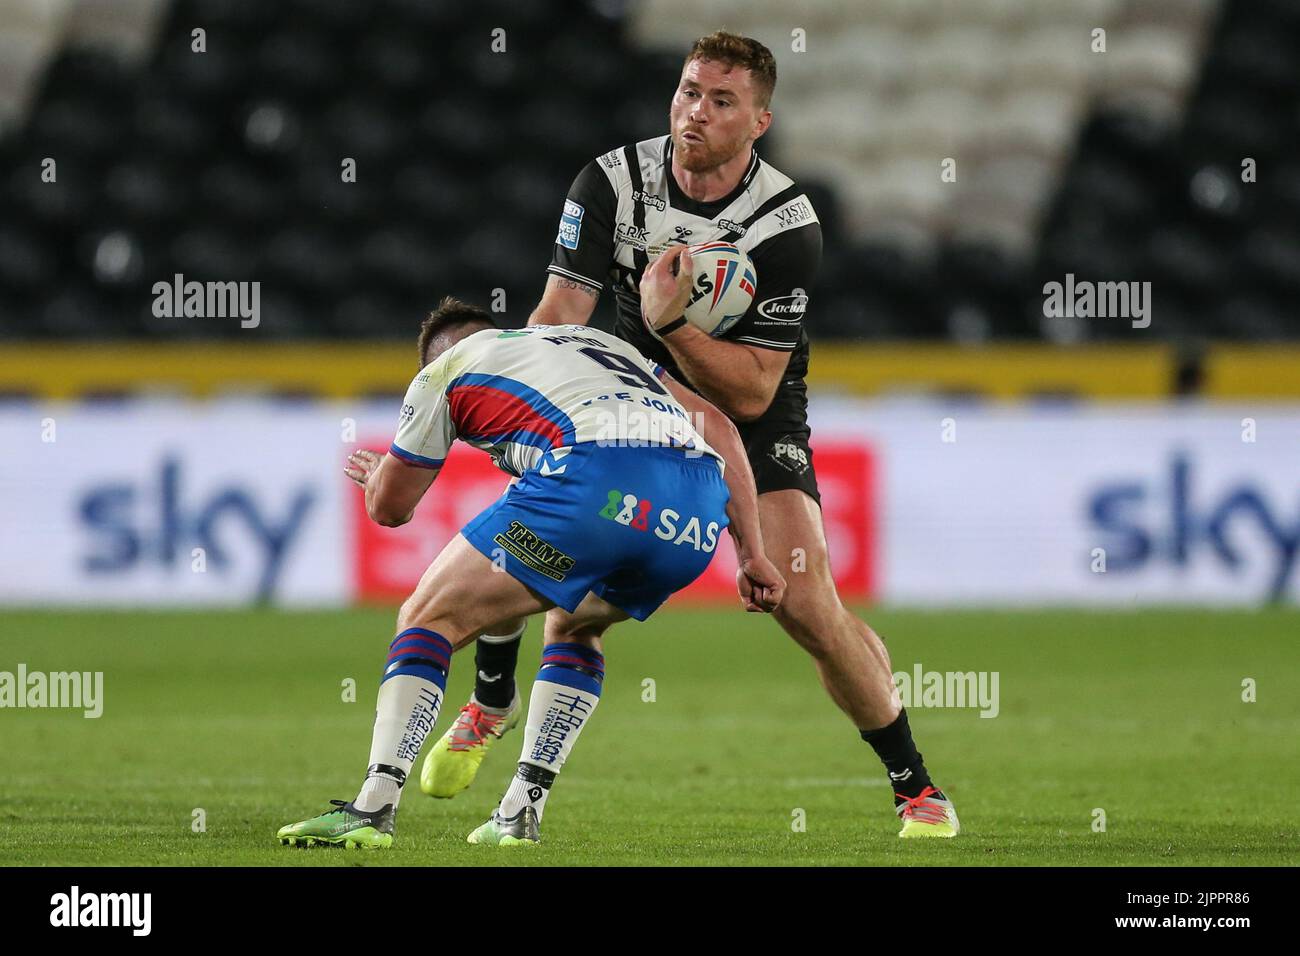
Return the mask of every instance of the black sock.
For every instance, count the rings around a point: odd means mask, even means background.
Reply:
[[[887,770],[894,791],[896,804],[903,802],[897,793],[907,797],[917,797],[926,787],[932,784],[924,765],[922,756],[917,750],[912,737],[905,708],[893,723],[880,729],[860,732],[861,737],[872,746]]]
[[[474,695],[480,705],[496,708],[508,708],[512,702],[515,692],[515,670],[523,632],[511,641],[489,643],[482,640],[477,640],[475,653],[476,675]]]

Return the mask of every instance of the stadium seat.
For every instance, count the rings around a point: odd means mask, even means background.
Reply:
[[[7,325],[39,334],[194,334],[140,314],[123,291],[145,274],[179,272],[275,281],[275,335],[409,335],[408,318],[450,291],[485,300],[502,288],[517,320],[538,293],[563,193],[591,157],[629,141],[661,134],[686,43],[722,25],[762,37],[780,62],[774,124],[759,152],[810,189],[826,236],[825,328],[846,335],[1046,335],[1065,340],[1097,331],[1040,322],[1040,276],[1129,274],[1142,261],[1158,272],[1171,317],[1152,334],[1193,334],[1197,328],[1250,338],[1297,331],[1294,251],[1300,243],[1300,168],[1292,154],[1300,84],[1300,8],[1291,0],[892,0],[790,7],[779,0],[661,1],[576,7],[556,0],[479,0],[471,6],[389,0],[372,10],[349,0],[128,0],[112,5],[69,0],[0,0],[0,300]],[[987,286],[970,277],[970,264],[984,262],[1002,278]],[[58,182],[40,182],[41,159],[58,157]],[[906,265],[907,280],[888,276],[886,249]],[[191,29],[204,24],[208,52],[191,52]],[[492,29],[504,24],[508,56],[492,52]],[[1093,27],[1107,28],[1107,53],[1090,51]],[[1242,158],[1258,163],[1258,183],[1241,181]],[[940,161],[957,159],[957,182],[941,181]],[[342,159],[357,160],[356,182],[341,179]],[[798,28],[807,49],[791,49]]]

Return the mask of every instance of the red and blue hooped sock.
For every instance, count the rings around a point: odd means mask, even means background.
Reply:
[[[453,647],[445,637],[429,629],[412,626],[400,632],[391,643],[382,677],[381,684],[393,677],[401,675],[419,677],[432,682],[441,690],[445,690]]]
[[[544,646],[537,679],[580,689],[599,697],[605,672],[603,653],[581,643],[557,643]]]

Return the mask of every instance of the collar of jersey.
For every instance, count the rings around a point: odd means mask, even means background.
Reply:
[[[757,173],[761,162],[756,148],[751,147],[751,162],[740,182],[729,194],[717,200],[706,202],[700,202],[692,199],[684,194],[677,183],[671,168],[673,147],[671,134],[665,138],[664,155],[664,175],[670,204],[672,208],[708,219],[713,219],[725,210],[749,187]]]

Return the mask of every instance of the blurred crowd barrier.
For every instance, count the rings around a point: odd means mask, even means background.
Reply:
[[[1093,345],[1064,348],[1025,343],[965,347],[936,343],[877,343],[813,342],[809,380],[814,406],[819,395],[845,394],[863,396],[915,395],[1004,399],[1154,399],[1193,394],[1212,399],[1300,399],[1300,346],[1216,344],[1192,353],[1158,341],[1141,345]],[[344,398],[400,395],[418,368],[414,344],[321,342],[309,343],[204,343],[174,344],[84,342],[72,344],[17,343],[0,347],[0,400],[109,398],[145,394],[167,394],[199,398],[236,394],[270,394],[283,397]]]

